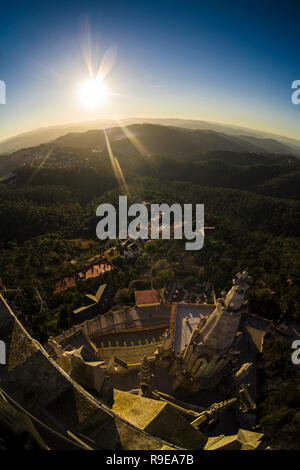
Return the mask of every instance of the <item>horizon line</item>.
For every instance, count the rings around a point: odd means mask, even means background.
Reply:
[[[25,130],[7,136],[0,140],[0,144],[7,142],[11,139],[15,138],[34,132],[45,129],[57,128],[67,126],[78,124],[91,123],[99,121],[106,121],[108,120],[113,121],[135,119],[139,120],[142,119],[155,119],[160,120],[167,119],[172,120],[191,121],[196,122],[200,121],[208,124],[217,125],[221,125],[225,127],[241,129],[241,130],[264,133],[297,141],[300,145],[300,139],[293,136],[288,135],[280,134],[274,131],[256,128],[245,126],[219,121],[214,121],[206,120],[202,118],[188,117],[181,117],[167,116],[159,117],[156,115],[146,115],[136,116],[132,117],[127,115],[126,117],[99,117],[91,120],[73,121],[64,122],[56,124],[51,124]],[[119,125],[116,127],[120,127]]]

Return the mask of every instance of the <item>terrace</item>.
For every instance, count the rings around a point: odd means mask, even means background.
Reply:
[[[83,267],[73,272],[68,275],[57,278],[53,280],[55,284],[54,294],[64,291],[70,288],[75,286],[78,281],[85,281],[88,279],[97,277],[103,274],[103,273],[112,269],[111,263],[107,259],[102,259]]]

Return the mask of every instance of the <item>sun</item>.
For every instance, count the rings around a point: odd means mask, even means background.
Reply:
[[[89,79],[81,84],[78,91],[78,96],[83,105],[89,108],[94,108],[101,105],[106,101],[108,94],[107,88],[101,80],[97,79]]]

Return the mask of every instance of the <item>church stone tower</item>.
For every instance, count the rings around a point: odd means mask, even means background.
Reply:
[[[208,319],[202,318],[197,328],[193,331],[188,344],[180,355],[175,360],[170,370],[170,374],[174,376],[173,389],[184,388],[192,393],[196,393],[200,390],[213,388],[220,382],[225,371],[226,366],[236,352],[239,334],[238,330],[242,313],[246,307],[245,295],[253,279],[245,271],[237,274],[233,281],[233,286],[224,298],[218,299],[215,309]]]

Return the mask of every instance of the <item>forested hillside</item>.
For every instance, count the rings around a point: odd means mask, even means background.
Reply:
[[[110,202],[118,206],[118,197],[125,192],[119,188],[105,144],[103,132],[91,131],[81,134],[69,134],[53,143],[18,151],[10,156],[9,162],[17,167],[11,180],[0,184],[0,276],[5,287],[12,289],[22,287],[24,294],[12,298],[26,325],[38,339],[43,339],[69,326],[70,314],[85,293],[97,287],[99,280],[90,280],[59,295],[53,295],[53,278],[75,269],[68,260],[73,259],[77,267],[91,257],[104,252],[107,247],[114,245],[117,255],[112,261],[114,268],[113,273],[106,273],[104,277],[111,280],[129,304],[133,299],[132,281],[163,285],[171,279],[179,278],[188,285],[206,282],[212,283],[217,293],[229,286],[232,275],[240,268],[247,269],[257,281],[251,301],[251,309],[270,318],[287,318],[300,319],[299,219],[300,215],[299,188],[300,162],[295,156],[275,153],[217,150],[203,151],[203,135],[216,138],[216,133],[150,125],[133,126],[140,139],[136,142],[128,138],[121,129],[113,128],[108,132],[114,157],[122,169],[127,185],[129,202],[184,203],[205,204],[205,224],[216,228],[206,233],[204,248],[198,252],[185,252],[183,240],[158,241],[146,245],[143,253],[135,263],[126,264],[117,241],[102,242],[96,238],[96,208],[100,203]],[[49,307],[49,312],[43,312],[41,320],[34,293],[37,286]],[[148,151],[150,147],[161,152],[156,154]]]
[[[127,139],[112,139],[112,158],[105,147],[99,149],[99,132],[95,136],[95,141],[76,135],[75,141],[86,142],[86,148],[68,147],[68,143],[74,143],[74,136],[69,135],[54,143],[18,151],[7,160],[3,156],[0,165],[8,171],[15,170],[11,177],[0,182],[0,286],[19,318],[32,335],[43,343],[52,335],[56,335],[72,325],[72,311],[85,303],[85,294],[96,292],[100,283],[109,282],[115,293],[113,309],[134,304],[134,288],[164,287],[176,280],[193,293],[210,284],[218,297],[222,290],[230,288],[232,276],[241,269],[245,269],[255,278],[249,301],[249,311],[274,321],[291,320],[300,322],[300,205],[299,196],[300,162],[295,156],[276,153],[218,150],[203,151],[201,145],[196,153],[192,144],[187,145],[174,128],[169,130],[170,140],[157,141],[153,147],[158,153],[147,153],[146,146],[134,145]],[[204,246],[200,251],[185,251],[185,240],[157,240],[145,244],[141,255],[134,261],[126,261],[119,240],[100,241],[96,237],[96,207],[102,203],[111,203],[118,207],[118,197],[127,194],[129,204],[146,201],[152,203],[205,204],[205,225],[215,229],[206,231]],[[294,418],[290,429],[284,429],[284,438],[276,432],[277,426],[295,413],[296,399],[292,388],[297,375],[292,367],[286,373],[286,385],[282,384],[280,351],[286,351],[287,346],[268,341],[259,368],[260,385],[259,408],[259,422],[270,443],[276,447],[278,441],[284,441],[287,448],[294,448],[298,427]],[[96,256],[103,254],[112,262],[113,269],[99,277],[77,282],[76,287],[54,294],[54,279],[80,269]],[[119,187],[112,165],[115,157],[127,183],[127,192]],[[277,382],[278,391],[273,395],[272,380]],[[37,291],[45,303],[41,311]],[[273,352],[276,360],[272,366]]]

